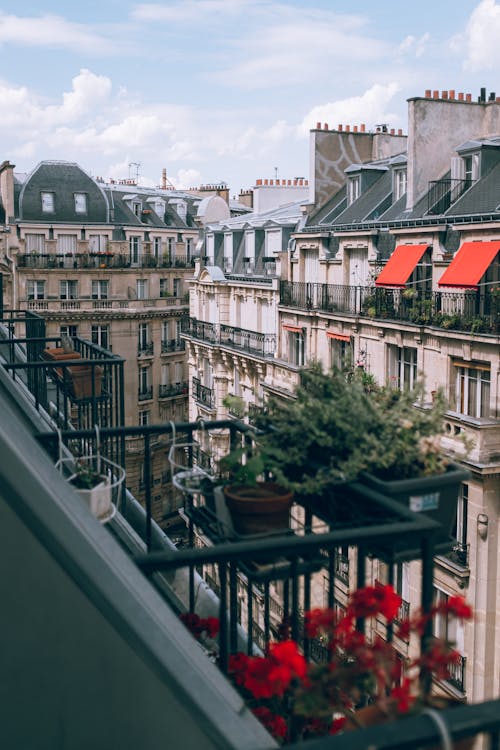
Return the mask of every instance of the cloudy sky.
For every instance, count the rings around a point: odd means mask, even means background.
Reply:
[[[478,96],[481,85],[500,94],[500,4],[493,0],[421,0],[417,3],[402,3],[398,0],[353,0],[350,4],[329,0],[168,0],[136,4],[127,0],[87,0],[78,4],[59,0],[2,0],[0,12],[0,81],[2,157],[16,164],[16,171],[30,171],[42,158],[76,161],[92,175],[118,178],[138,175],[142,184],[154,186],[160,183],[162,166],[178,189],[218,181],[228,182],[232,196],[261,177],[308,177],[309,130],[316,122],[366,124],[369,128],[379,123],[406,130],[407,97],[422,95],[426,89],[454,89]]]

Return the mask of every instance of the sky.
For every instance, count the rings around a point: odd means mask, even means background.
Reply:
[[[138,177],[139,184],[152,187],[160,184],[162,168],[178,190],[225,181],[232,197],[262,178],[309,177],[309,131],[318,123],[366,124],[368,130],[381,123],[407,131],[407,98],[424,95],[425,89],[463,91],[477,98],[481,87],[500,93],[500,4],[493,0],[421,0],[417,3],[403,3],[398,0],[353,0],[348,4],[330,0],[174,0],[140,3],[123,0],[87,0],[77,3],[60,0],[3,0],[0,5],[0,81],[2,158],[16,164],[16,172],[30,172],[44,158],[76,162],[93,176],[120,178]]]

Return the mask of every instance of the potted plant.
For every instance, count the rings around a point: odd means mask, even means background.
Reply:
[[[459,486],[468,476],[468,472],[450,461],[441,451],[439,444],[443,428],[444,397],[438,391],[432,404],[423,404],[424,392],[422,383],[413,391],[402,391],[396,388],[376,386],[372,378],[367,381],[365,372],[358,368],[349,373],[337,371],[325,374],[319,364],[315,364],[303,371],[294,399],[269,398],[266,407],[255,423],[264,432],[257,440],[266,465],[276,482],[302,496],[327,514],[337,487],[352,481],[361,481],[370,487],[403,503],[415,511],[423,511],[442,524],[443,532],[437,542],[448,540],[454,520]]]
[[[371,638],[355,628],[359,620],[383,621],[394,627],[397,637],[407,640],[412,633],[416,638],[431,631],[434,617],[454,618],[462,622],[472,619],[472,611],[462,597],[456,596],[436,605],[427,613],[417,612],[410,619],[395,623],[402,600],[390,585],[364,586],[351,595],[345,614],[340,615],[329,609],[315,609],[305,613],[304,630],[306,638],[322,645],[325,657],[323,662],[308,661],[295,641],[289,638],[285,627],[282,641],[271,644],[265,656],[249,656],[240,652],[230,657],[229,670],[234,682],[253,712],[280,743],[329,735],[396,720],[423,712],[435,717],[435,711],[447,707],[447,701],[432,694],[433,683],[449,679],[449,669],[461,659],[452,642],[427,635],[423,640],[421,652],[409,661],[403,674],[397,652],[392,643],[379,636]],[[474,737],[454,744],[459,748],[472,747]]]
[[[81,456],[77,458],[73,457],[60,458],[56,464],[56,468],[62,473],[88,507],[91,513],[99,520],[104,523],[110,520],[116,511],[116,507],[113,503],[113,499],[117,493],[125,477],[125,471],[118,465],[98,454]]]

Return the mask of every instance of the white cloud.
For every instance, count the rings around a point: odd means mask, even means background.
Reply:
[[[377,84],[373,86],[362,95],[323,104],[315,107],[307,113],[302,122],[298,127],[299,134],[304,135],[319,122],[328,124],[332,127],[337,127],[337,124],[366,124],[368,128],[379,123],[386,122],[393,125],[396,115],[388,111],[388,105],[399,90],[399,85],[395,82],[385,85]]]
[[[256,6],[255,0],[184,0],[180,3],[167,5],[148,3],[137,5],[131,14],[134,19],[142,21],[154,21],[180,23],[199,21],[203,18],[217,14],[240,13]]]
[[[118,42],[107,36],[84,25],[70,22],[60,16],[52,15],[44,15],[37,17],[21,17],[0,12],[0,44],[19,44],[24,46],[45,47],[60,49],[66,49],[72,52],[108,54]]]
[[[500,63],[500,5],[493,0],[482,0],[472,13],[464,34],[454,37],[451,41],[452,48],[455,52],[465,55],[464,66],[468,71],[477,72],[483,70],[498,70]]]
[[[408,35],[398,47],[398,52],[400,56],[409,55],[418,58],[422,57],[426,51],[428,42],[430,41],[430,34],[427,32],[419,37],[416,37],[412,35]]]
[[[179,169],[177,173],[172,176],[167,174],[167,179],[179,190],[197,187],[202,183],[202,175],[197,169]]]

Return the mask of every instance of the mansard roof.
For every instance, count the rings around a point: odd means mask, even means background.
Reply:
[[[17,210],[20,220],[53,223],[105,223],[109,221],[108,202],[103,190],[78,164],[64,161],[41,161],[26,178],[22,185],[18,195]],[[54,194],[54,210],[49,213],[42,211],[41,196],[45,192]],[[82,214],[75,211],[75,193],[85,193],[87,200],[86,212]]]

